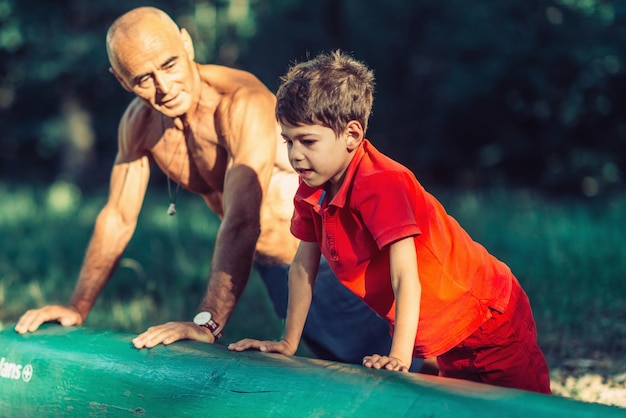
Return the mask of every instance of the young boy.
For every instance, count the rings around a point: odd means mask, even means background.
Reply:
[[[281,126],[291,164],[300,175],[301,183],[296,195],[291,231],[301,242],[289,273],[289,299],[284,338],[278,342],[245,339],[228,346],[232,350],[241,351],[250,348],[293,355],[298,347],[312,297],[312,292],[320,259],[323,255],[340,281],[390,323],[393,335],[390,353],[373,353],[363,359],[363,366],[370,368],[407,371],[413,357],[437,357],[440,375],[550,394],[549,373],[545,359],[536,342],[536,328],[527,296],[508,267],[471,239],[435,198],[424,190],[410,170],[377,151],[364,136],[373,102],[374,76],[367,66],[338,51],[293,66],[283,78],[277,96],[276,114]]]

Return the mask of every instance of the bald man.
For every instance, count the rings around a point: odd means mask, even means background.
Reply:
[[[248,280],[254,263],[265,283],[277,314],[284,319],[287,302],[287,271],[298,244],[289,229],[298,177],[290,166],[274,113],[275,96],[251,73],[214,65],[201,65],[195,62],[193,43],[187,31],[179,28],[169,16],[156,8],[142,7],[124,14],[113,23],[107,34],[107,50],[112,72],[124,89],[137,95],[127,108],[119,124],[117,153],[111,174],[108,201],[99,214],[72,297],[66,306],[52,305],[28,311],[20,318],[14,329],[19,333],[34,332],[43,322],[56,321],[65,326],[82,325],[101,291],[114,272],[134,232],[153,165],[158,166],[174,183],[201,196],[221,220],[215,243],[208,285],[195,317],[151,327],[133,340],[136,349],[188,339],[212,343],[220,337]],[[304,340],[318,357],[360,364],[363,356],[387,350],[391,342],[387,325],[338,282],[323,262],[317,278],[313,305],[305,330]],[[176,212],[173,200],[169,211]]]

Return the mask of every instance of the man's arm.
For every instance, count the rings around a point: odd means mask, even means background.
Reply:
[[[221,105],[217,113],[215,125],[220,127],[220,145],[226,149],[229,158],[223,188],[223,205],[224,215],[217,234],[207,290],[197,310],[211,312],[214,321],[223,326],[227,323],[250,277],[255,250],[260,231],[260,209],[267,191],[274,166],[276,151],[276,122],[274,116],[275,97],[268,91],[257,87],[238,91]],[[168,344],[181,339],[192,339],[212,343],[215,339],[207,328],[197,326],[191,322],[171,322],[150,328],[132,341],[137,348],[152,347],[160,343]]]
[[[260,209],[268,189],[275,162],[276,148],[276,122],[274,116],[274,96],[269,92],[261,88],[256,90],[243,90],[234,94],[232,100],[224,105],[223,113],[228,121],[224,136],[224,145],[229,154],[229,162],[225,177],[223,196],[224,216],[216,239],[210,278],[206,294],[199,307],[200,311],[207,310],[213,313],[217,322],[223,325],[227,322],[249,279],[258,238],[260,234]]]
[[[148,184],[150,170],[148,156],[131,162],[115,164],[112,171],[110,192],[108,202],[97,217],[93,234],[87,250],[76,287],[70,300],[69,306],[76,309],[84,319],[90,311],[101,290],[113,274],[123,253],[135,230],[139,214]]]
[[[57,321],[66,326],[81,325],[89,313],[102,289],[112,275],[135,229],[137,220],[148,183],[150,162],[147,157],[142,157],[134,161],[115,164],[112,170],[108,201],[97,217],[94,229],[73,294],[67,306],[51,305],[28,311],[20,318],[15,328],[18,333],[34,332],[43,322]]]

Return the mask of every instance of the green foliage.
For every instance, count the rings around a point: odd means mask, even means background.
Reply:
[[[69,179],[84,188],[104,185],[108,179],[108,171],[115,155],[118,121],[131,97],[108,71],[109,66],[105,45],[106,31],[115,18],[134,7],[150,5],[162,8],[193,34],[199,62],[219,62],[233,65],[244,45],[245,40],[254,33],[254,22],[246,7],[242,8],[231,2],[162,0],[148,2],[136,0],[122,2],[112,0],[93,2],[78,0],[59,2],[39,0],[0,0],[0,124],[3,128],[3,135],[0,139],[0,175],[18,175],[24,180],[40,182],[53,178]],[[79,112],[85,112],[81,128],[84,133],[74,139],[72,131],[72,118]],[[76,161],[76,148],[89,154],[84,161]],[[78,170],[91,170],[90,176],[83,176],[84,172],[70,172],[77,163],[83,164]],[[91,143],[84,136],[93,136],[95,142]]]
[[[149,326],[173,320],[191,320],[205,292],[219,219],[208,209],[202,200],[182,193],[179,197],[179,213],[173,218],[166,214],[168,198],[162,190],[156,190],[148,196],[135,234],[115,274],[103,291],[85,325],[137,332],[143,331]],[[0,235],[12,238],[0,240],[0,323],[15,322],[25,310],[48,304],[65,304],[70,297],[97,213],[105,202],[104,194],[83,195],[71,184],[59,182],[46,189],[0,183],[0,194],[5,197],[0,203]],[[246,336],[279,338],[282,327],[270,305],[260,278],[254,273],[229,326],[227,342]]]
[[[626,195],[593,202],[577,199],[565,199],[555,200],[525,191],[502,192],[470,193],[446,196],[448,210],[468,231],[472,237],[509,266],[529,295],[537,323],[540,341],[549,356],[553,358],[574,358],[599,352],[618,359],[626,346],[626,307],[623,302],[626,284],[622,278],[626,268],[621,242],[626,234],[626,225],[623,220]]]
[[[163,8],[191,33],[199,61],[237,66],[256,73],[272,90],[277,88],[279,78],[292,62],[335,48],[344,48],[374,68],[379,83],[369,136],[381,149],[415,170],[429,184],[466,187],[523,185],[547,190],[592,196],[621,189],[624,180],[626,128],[622,118],[626,75],[622,51],[626,40],[626,9],[621,1],[583,0],[476,1],[469,5],[461,0],[408,2],[399,0],[323,1],[204,0],[192,1],[157,0],[146,3]],[[0,175],[18,175],[24,179],[40,181],[58,177],[76,182],[83,188],[104,185],[115,152],[117,121],[130,97],[109,73],[104,43],[107,26],[120,14],[146,2],[88,1],[0,0],[0,123],[4,128],[0,143]],[[72,165],[73,139],[69,122],[73,105],[86,114],[83,131],[94,140],[80,166]],[[89,167],[96,175],[80,175]]]

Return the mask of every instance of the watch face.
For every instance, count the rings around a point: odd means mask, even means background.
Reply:
[[[210,312],[201,312],[197,314],[194,318],[193,322],[198,325],[203,326],[209,322],[211,320],[212,316]]]

